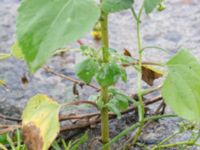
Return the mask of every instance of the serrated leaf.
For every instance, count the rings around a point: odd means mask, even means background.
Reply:
[[[21,48],[20,47],[18,42],[15,42],[11,48],[11,54],[18,59],[23,60],[24,60],[24,55]]]
[[[34,72],[43,65],[50,56],[52,56],[55,50],[64,47],[68,44],[82,37],[85,33],[90,31],[95,24],[99,18],[100,14],[100,10],[95,1],[93,0],[23,0],[18,10],[17,25],[17,37],[21,48],[25,56],[27,62],[31,71]]]
[[[148,85],[153,86],[153,84],[154,80],[155,80],[163,76],[164,73],[161,71],[157,69],[150,66],[144,65],[142,67],[142,80],[144,80]]]
[[[24,142],[30,150],[47,150],[50,146],[53,141],[56,137],[58,133],[60,128],[59,125],[59,116],[58,118],[59,111],[61,106],[56,102],[52,100],[48,97],[47,96],[42,94],[38,94],[30,99],[28,103],[23,112],[22,119],[22,129],[24,138]]]
[[[113,61],[112,63],[108,63],[104,64],[98,72],[96,78],[98,83],[103,87],[107,87],[112,85],[116,83],[120,77],[121,75],[120,67],[115,63]]]
[[[98,67],[97,61],[96,63],[93,59],[89,58],[80,63],[75,66],[75,72],[78,77],[82,80],[87,83],[90,83],[93,77],[96,74]]]
[[[169,72],[163,86],[162,90],[162,94],[166,103],[170,106],[173,111],[181,117],[192,121],[200,122],[200,64],[197,60],[189,51],[185,50],[182,50],[176,54],[167,64],[168,68],[169,68]]]
[[[131,8],[133,3],[133,0],[104,0],[102,4],[102,10],[107,13],[112,13],[121,11],[127,9]]]
[[[148,14],[152,12],[162,1],[163,0],[145,0],[144,3],[144,7],[146,14]]]

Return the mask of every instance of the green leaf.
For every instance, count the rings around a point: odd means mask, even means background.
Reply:
[[[85,143],[88,139],[88,132],[87,132],[82,136],[75,142],[73,142],[73,146],[69,149],[72,150],[78,150],[78,149],[80,146],[81,145]]]
[[[200,122],[200,64],[196,59],[189,51],[185,50],[182,50],[172,58],[167,64],[169,68],[169,72],[163,86],[162,90],[162,94],[166,103],[170,106],[173,111],[181,117],[188,120]]]
[[[114,88],[109,88],[109,93],[110,93],[112,98],[108,103],[107,105],[109,110],[116,114],[118,117],[119,119],[121,116],[121,111],[122,111],[128,108],[129,101],[131,100],[127,95],[123,94],[123,92]]]
[[[112,85],[116,83],[120,77],[121,75],[120,67],[115,63],[107,63],[103,65],[97,74],[96,78],[98,83],[103,87],[107,87]]]
[[[24,143],[27,145],[28,149],[34,149],[47,150],[50,146],[56,137],[58,133],[60,128],[59,125],[59,118],[58,116],[61,105],[47,97],[46,95],[38,94],[30,99],[30,100],[25,108],[23,112],[22,119],[22,128],[24,139]]]
[[[24,55],[21,48],[20,47],[18,42],[14,43],[11,49],[12,49],[11,54],[18,59],[23,60],[24,60]]]
[[[80,63],[75,66],[75,72],[78,77],[82,80],[87,83],[90,83],[93,77],[97,71],[98,67],[97,61],[96,63],[93,59],[89,58]]]
[[[111,102],[110,100],[110,102],[106,104],[106,105],[110,111],[111,111],[115,114],[116,114],[118,119],[122,118],[121,117],[121,113],[120,110],[117,106],[115,102],[113,101]]]
[[[44,64],[49,57],[53,55],[53,54],[56,49],[65,47],[68,44],[84,36],[86,32],[90,31],[95,24],[98,20],[100,15],[100,10],[95,1],[93,0],[23,0],[18,10],[17,25],[17,36],[19,43],[20,47],[21,47],[31,71],[34,72]]]
[[[104,0],[102,4],[102,10],[107,13],[112,13],[121,11],[127,9],[131,8],[133,3],[133,0]]]
[[[127,80],[127,74],[125,69],[121,67],[120,71],[121,69],[121,77],[122,81],[127,82],[128,78]]]
[[[3,134],[1,135],[0,136],[0,143],[4,145],[8,144],[7,138],[7,134]]]
[[[152,12],[162,1],[163,0],[145,0],[144,3],[144,7],[146,14],[148,14]]]
[[[118,103],[118,107],[120,110],[124,110],[128,108],[128,100],[125,96],[121,95],[117,95],[116,94],[115,99]]]

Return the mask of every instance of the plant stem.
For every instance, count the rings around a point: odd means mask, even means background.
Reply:
[[[105,63],[109,62],[109,49],[108,51],[109,45],[108,28],[108,14],[102,11],[101,13],[101,17],[100,21],[101,25],[102,39],[102,52],[103,62]],[[107,107],[103,107],[101,110],[101,139],[103,143],[103,145],[107,144],[109,141],[109,122],[108,109]],[[109,100],[108,89],[107,87],[101,87],[101,94],[102,100],[104,103],[105,106],[107,104]],[[102,149],[104,150],[110,150],[110,147],[108,146],[104,148]],[[103,0],[101,0],[102,3]]]
[[[140,126],[140,123],[138,122],[129,127],[124,130],[112,139],[105,145],[103,146],[105,147],[110,145],[114,143],[124,136],[128,134],[132,131]],[[144,119],[144,122],[153,121],[151,120],[156,120],[164,118],[174,117],[178,117],[175,115],[159,115],[150,117]]]
[[[197,145],[195,146],[200,146],[200,145],[196,144],[196,141],[199,139],[200,135],[200,129],[197,135],[193,140],[189,140],[181,142],[167,144],[161,145],[162,144],[166,142],[172,138],[176,135],[182,132],[177,132],[173,134],[164,140],[156,146],[151,149],[152,150],[156,150],[161,148],[165,148],[174,147],[182,145],[192,146]]]
[[[139,105],[138,109],[139,115],[139,120],[140,126],[136,132],[136,134],[133,139],[132,142],[133,146],[136,143],[142,131],[142,130],[144,123],[144,118],[145,112],[143,100],[142,95],[142,47],[141,40],[140,29],[140,25],[141,21],[140,20],[142,12],[144,7],[144,3],[143,3],[140,9],[138,16],[136,14],[133,7],[132,8],[131,10],[133,15],[134,16],[136,20],[137,32],[138,48],[138,53],[139,57],[138,62],[138,68],[137,75],[138,73],[137,82],[137,89],[139,101]]]
[[[0,148],[3,150],[7,150],[7,149],[4,145],[0,143]]]

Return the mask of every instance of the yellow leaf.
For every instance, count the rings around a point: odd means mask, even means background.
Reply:
[[[22,119],[22,129],[24,138],[24,142],[27,146],[29,150],[48,150],[52,143],[56,137],[60,129],[59,124],[59,118],[58,116],[61,105],[51,99],[47,96],[42,94],[39,94],[31,98],[23,112]]]
[[[24,55],[21,48],[20,47],[18,41],[14,43],[11,48],[13,50],[11,52],[13,56],[17,58],[17,59],[24,60]]]

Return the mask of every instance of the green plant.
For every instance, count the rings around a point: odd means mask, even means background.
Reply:
[[[110,145],[113,140],[109,141],[109,125],[108,112],[111,111],[117,114],[119,119],[121,110],[125,110],[130,102],[138,108],[139,122],[135,124],[129,129],[118,136],[115,140],[134,129],[138,129],[130,144],[135,146],[142,131],[143,126],[147,121],[161,118],[166,116],[156,116],[145,119],[145,109],[142,96],[144,92],[142,88],[142,81],[146,76],[151,80],[150,85],[152,84],[153,80],[163,76],[148,66],[157,65],[168,68],[168,71],[163,74],[167,77],[162,86],[162,94],[167,104],[171,107],[173,111],[181,117],[199,123],[200,113],[200,91],[200,64],[196,59],[189,51],[184,49],[180,51],[171,59],[166,64],[152,63],[143,63],[143,52],[148,49],[152,48],[162,50],[164,49],[154,46],[143,47],[140,33],[141,17],[144,11],[148,14],[152,13],[156,8],[160,11],[164,10],[163,0],[144,0],[137,14],[133,5],[135,0],[101,0],[99,5],[93,0],[61,0],[57,1],[41,0],[22,0],[17,20],[17,38],[18,42],[15,45],[14,49],[21,52],[16,54],[23,54],[23,58],[27,63],[31,73],[37,71],[56,50],[64,47],[68,44],[77,40],[93,28],[92,27],[100,22],[100,26],[102,42],[102,46],[99,50],[81,44],[80,50],[87,58],[82,62],[76,65],[76,75],[88,85],[95,78],[100,87],[100,94],[96,100],[97,106],[101,112],[101,136],[104,150],[110,150]],[[59,104],[44,95],[40,94],[30,99],[23,113],[22,127],[26,145],[31,148],[34,146],[42,150],[47,150],[53,142],[59,131],[59,121],[58,116],[60,109],[69,104]],[[123,55],[109,47],[108,24],[108,14],[130,9],[136,22],[138,53],[138,59]],[[126,71],[123,66],[133,66],[137,71],[137,93],[139,101],[136,101],[111,86],[117,83],[120,79],[127,83],[127,78]],[[158,75],[156,76],[148,76],[150,74],[145,74],[144,69],[147,71]]]

